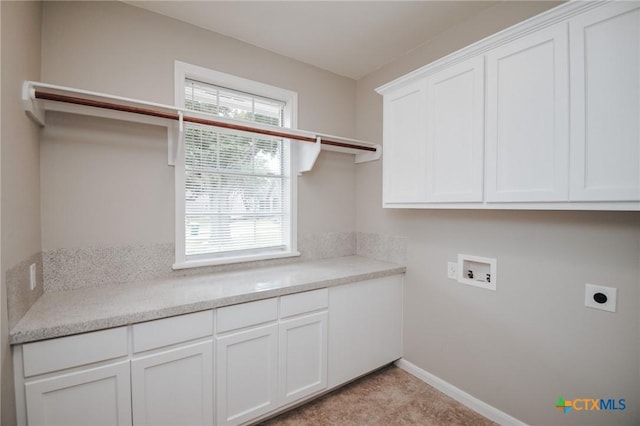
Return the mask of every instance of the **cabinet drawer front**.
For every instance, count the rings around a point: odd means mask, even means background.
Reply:
[[[135,353],[192,340],[203,337],[210,336],[213,334],[213,315],[212,310],[204,311],[137,324],[133,326],[133,350]]]
[[[281,297],[280,306],[280,317],[284,318],[305,313],[328,308],[328,288],[293,294]]]
[[[66,337],[24,344],[23,349],[24,373],[26,377],[83,365],[128,355],[127,344],[127,327],[116,328]]]
[[[277,298],[272,298],[264,300],[225,307],[217,309],[217,333],[221,333],[242,328],[277,320],[278,312]]]

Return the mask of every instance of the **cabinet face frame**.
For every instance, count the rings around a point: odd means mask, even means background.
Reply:
[[[570,37],[571,93],[571,175],[570,200],[575,201],[636,201],[640,199],[640,4],[620,1],[575,17],[569,21]],[[597,34],[598,26],[609,26],[610,32]],[[588,63],[594,58],[600,58],[597,68]]]
[[[567,23],[563,22],[510,42],[487,52],[487,129],[486,152],[486,202],[541,202],[568,201],[569,128],[568,31]],[[525,133],[517,124],[530,126]],[[508,65],[512,67],[509,75],[503,67]],[[526,88],[532,80],[538,87]],[[509,85],[508,77],[514,79],[515,86]],[[547,72],[551,80],[541,81]],[[545,155],[540,144],[547,144]],[[548,62],[539,64],[542,56]],[[502,106],[501,101],[510,102]],[[551,48],[551,56],[546,56]],[[545,135],[542,129],[548,129]]]
[[[130,374],[130,364],[128,360],[104,366],[66,373],[42,379],[29,381],[24,384],[26,402],[27,420],[30,425],[47,425],[60,423],[51,423],[47,417],[45,395],[76,387],[80,388],[84,385],[88,386],[107,380],[115,380],[115,398],[112,402],[114,406],[116,420],[118,426],[132,425]],[[93,400],[98,404],[102,405],[107,395],[96,395],[84,394],[89,401]],[[90,410],[91,406],[77,406],[77,411]],[[104,419],[104,425],[112,424],[111,419]],[[81,424],[86,424],[90,422],[80,420]]]
[[[213,340],[207,340],[202,342],[162,352],[135,358],[131,362],[131,369],[133,412],[133,421],[135,425],[141,425],[158,426],[158,421],[153,419],[159,417],[166,421],[162,414],[151,415],[154,409],[153,401],[149,399],[150,392],[157,392],[156,388],[150,388],[147,383],[148,376],[147,371],[154,368],[164,366],[170,366],[184,360],[196,358],[200,359],[200,371],[196,373],[203,379],[200,387],[199,395],[194,398],[200,398],[200,404],[199,423],[194,422],[194,417],[190,417],[188,423],[193,426],[200,424],[204,426],[213,424]],[[173,388],[161,389],[166,395],[160,395],[161,399],[169,400],[177,390]],[[184,423],[187,418],[184,413],[171,413],[177,415]],[[178,419],[174,419],[167,424],[181,423]],[[167,406],[159,406],[159,410],[165,410]],[[187,373],[176,370],[174,374]],[[183,393],[179,396],[187,397]],[[181,378],[176,377],[176,382]],[[187,416],[192,414],[186,412]]]
[[[484,126],[485,79],[484,70],[484,56],[480,55],[437,72],[427,77],[426,144],[427,169],[426,202],[481,202],[483,198]],[[460,182],[459,176],[466,176],[466,182]],[[456,185],[450,185],[457,180]]]

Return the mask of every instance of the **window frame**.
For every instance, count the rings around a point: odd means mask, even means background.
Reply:
[[[283,165],[283,172],[287,202],[284,218],[285,250],[262,249],[258,248],[245,251],[243,255],[232,254],[226,255],[222,253],[206,255],[198,255],[196,259],[188,259],[186,255],[185,202],[185,159],[182,151],[177,154],[175,164],[175,259],[173,270],[218,265],[301,256],[297,249],[297,172],[295,168],[297,155],[297,145],[285,139],[282,146],[288,146],[288,154]],[[262,97],[285,101],[284,114],[284,128],[297,129],[297,93],[292,91],[179,61],[175,61],[174,101],[177,108],[185,109],[185,79],[191,79]],[[181,145],[180,150],[185,150]]]

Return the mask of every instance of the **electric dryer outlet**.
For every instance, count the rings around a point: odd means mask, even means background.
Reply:
[[[617,288],[589,284],[585,284],[585,306],[590,308],[603,310],[611,312],[616,312],[617,304]]]

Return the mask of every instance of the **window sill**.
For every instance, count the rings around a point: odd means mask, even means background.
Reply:
[[[297,257],[301,255],[301,253],[297,251],[290,251],[292,252],[274,253],[268,253],[244,256],[240,257],[229,257],[214,259],[210,259],[192,260],[173,263],[172,268],[173,270],[177,270],[209,266],[214,266],[248,262],[264,260],[270,260],[293,257]]]

